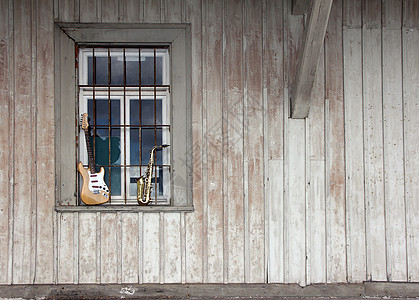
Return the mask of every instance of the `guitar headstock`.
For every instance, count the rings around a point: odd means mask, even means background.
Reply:
[[[85,113],[82,115],[81,122],[81,126],[83,130],[87,130],[89,126],[88,115],[89,114]]]

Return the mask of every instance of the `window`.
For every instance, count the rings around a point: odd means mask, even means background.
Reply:
[[[115,24],[56,24],[56,138],[57,210],[93,211],[110,210],[192,211],[190,161],[190,128],[190,25],[178,24],[174,25],[150,24],[139,26]],[[78,160],[88,166],[88,157],[84,132],[78,125],[81,114],[87,112],[89,117],[89,137],[96,170],[102,167],[106,170],[104,178],[110,190],[110,201],[103,205],[97,206],[82,205],[79,199],[79,191],[82,181],[76,169]],[[155,152],[152,182],[151,205],[145,207],[137,205],[137,179],[147,172],[151,147],[165,144],[170,146]]]

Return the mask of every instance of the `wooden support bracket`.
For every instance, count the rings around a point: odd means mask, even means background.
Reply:
[[[321,52],[323,45],[329,17],[333,0],[313,0],[309,11],[304,43],[302,53],[299,59],[296,77],[293,86],[291,98],[291,118],[307,118],[309,111],[311,94],[314,83],[316,71]]]

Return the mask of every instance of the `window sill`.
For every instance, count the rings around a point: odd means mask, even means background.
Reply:
[[[150,206],[128,205],[103,205],[101,206],[55,206],[55,211],[60,212],[78,212],[82,213],[85,212],[89,213],[96,212],[124,212],[128,213],[129,212],[133,213],[138,212],[152,213],[163,212],[194,212],[194,206]]]

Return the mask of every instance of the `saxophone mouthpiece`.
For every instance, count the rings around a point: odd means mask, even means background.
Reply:
[[[169,144],[165,144],[161,145],[162,149],[163,148],[170,146]]]

